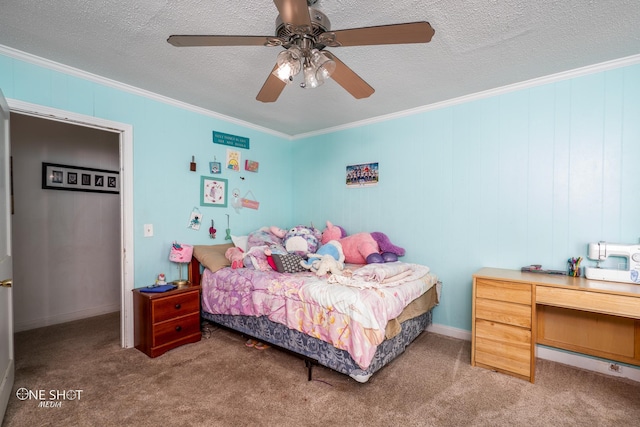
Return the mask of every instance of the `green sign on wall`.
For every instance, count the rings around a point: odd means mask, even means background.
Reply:
[[[234,135],[213,131],[213,143],[225,145],[234,147],[238,148],[249,149],[250,145],[249,138]]]

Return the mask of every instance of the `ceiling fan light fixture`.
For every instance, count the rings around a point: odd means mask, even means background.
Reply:
[[[324,79],[317,79],[317,68],[310,63],[306,64],[303,70],[304,76],[304,82],[300,84],[302,88],[309,88],[311,89],[316,88],[324,83]]]
[[[315,70],[316,80],[323,81],[330,78],[336,67],[336,63],[326,55],[318,50],[314,48],[311,52],[311,62]]]
[[[302,51],[297,46],[293,46],[279,53],[277,59],[277,67],[273,72],[273,74],[285,83],[290,83],[293,81],[293,77],[299,73],[302,67]]]

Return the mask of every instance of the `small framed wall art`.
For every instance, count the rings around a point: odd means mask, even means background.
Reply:
[[[246,160],[245,163],[245,169],[246,171],[255,172],[257,173],[259,169],[259,162],[251,160]]]
[[[201,176],[201,197],[200,206],[227,207],[228,179],[203,176]]]
[[[45,189],[92,192],[118,194],[120,189],[120,178],[119,171],[88,168],[84,167],[65,165],[42,162],[42,188]]]
[[[359,164],[346,166],[346,184],[348,188],[368,187],[377,185],[379,180],[379,171],[378,162],[373,163]]]
[[[220,174],[221,172],[221,163],[219,162],[214,161],[209,163],[210,167],[210,173],[215,174]]]

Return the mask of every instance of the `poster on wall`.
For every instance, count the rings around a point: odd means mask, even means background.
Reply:
[[[241,157],[241,153],[237,150],[227,149],[226,156],[226,168],[227,170],[239,172],[240,170]]]
[[[357,188],[375,186],[378,184],[379,178],[379,173],[378,162],[370,163],[351,165],[346,166],[346,184],[348,188]]]
[[[42,162],[42,188],[56,190],[79,191],[118,194],[120,189],[120,176],[118,171],[98,169]]]

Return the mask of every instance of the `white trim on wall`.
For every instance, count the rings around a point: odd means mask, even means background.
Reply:
[[[628,57],[616,59],[602,63],[554,74],[480,92],[448,100],[390,114],[376,117],[335,127],[323,129],[318,131],[295,135],[292,138],[293,140],[302,139],[314,136],[331,133],[347,129],[359,127],[404,117],[466,103],[499,95],[525,89],[561,81],[623,67],[638,64],[640,63],[640,55],[633,55]]]
[[[43,58],[2,45],[0,45],[0,53],[16,59],[91,81],[168,104],[200,114],[222,120],[290,140],[296,140],[386,121],[461,104],[519,90],[556,82],[640,63],[640,54],[630,56],[525,81],[427,105],[390,114],[307,133],[294,135],[289,135],[199,107],[141,89]]]
[[[292,136],[248,122],[183,102],[132,86],[94,74],[69,66],[46,59],[2,45],[0,45],[0,54],[32,64],[90,81],[106,86],[144,97],[150,99],[203,115],[221,120],[282,138],[291,140]]]
[[[133,347],[134,339],[133,310],[133,299],[131,295],[134,285],[133,241],[134,237],[133,216],[133,127],[130,125],[61,110],[8,98],[7,101],[11,112],[108,131],[118,133],[120,137],[119,145],[120,155],[121,190],[120,194],[121,228],[121,268],[121,344],[123,348]]]

